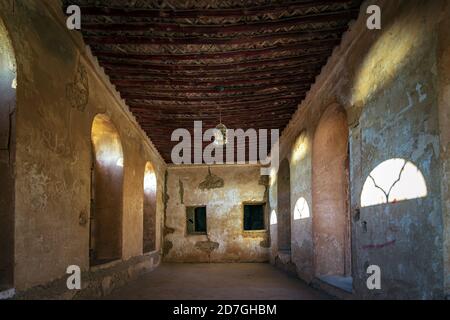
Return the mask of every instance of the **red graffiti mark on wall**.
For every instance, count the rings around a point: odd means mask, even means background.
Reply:
[[[395,238],[394,240],[385,243],[379,244],[371,244],[363,246],[362,249],[366,250],[369,249],[380,249],[389,246],[394,245],[396,242]]]

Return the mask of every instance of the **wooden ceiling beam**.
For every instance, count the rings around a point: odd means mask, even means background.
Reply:
[[[289,55],[270,59],[257,59],[246,61],[238,61],[231,63],[222,63],[216,64],[212,63],[204,64],[174,64],[150,64],[130,61],[124,56],[122,61],[112,61],[102,56],[98,56],[101,65],[112,72],[121,73],[127,72],[128,73],[140,74],[147,73],[152,70],[168,72],[172,73],[178,71],[195,71],[199,72],[218,71],[223,71],[227,74],[237,74],[243,71],[235,71],[243,68],[258,67],[259,70],[271,67],[292,67],[308,66],[320,64],[328,57],[332,49],[330,47],[325,49],[307,53],[293,55]]]
[[[236,103],[243,102],[251,101],[265,98],[270,98],[274,99],[279,98],[284,98],[286,99],[301,96],[296,92],[303,92],[307,90],[307,86],[296,88],[295,93],[288,92],[284,92],[280,94],[270,94],[262,95],[264,94],[255,95],[257,94],[243,95],[236,95],[217,97],[202,97],[196,98],[172,96],[160,95],[136,94],[129,93],[125,94],[121,94],[122,98],[127,99],[137,99],[159,101],[170,101],[193,102],[223,102],[232,101]]]
[[[223,98],[227,99],[231,96],[226,96],[226,94],[233,94],[250,93],[256,97],[261,93],[268,93],[265,91],[271,90],[273,94],[288,91],[294,91],[298,89],[303,90],[306,88],[304,84],[300,85],[293,83],[292,85],[286,84],[265,85],[257,87],[251,87],[229,88],[220,91],[213,89],[199,89],[195,88],[187,89],[147,89],[137,90],[134,88],[117,87],[123,98],[130,94],[137,94],[135,95],[148,94],[161,96],[170,95],[176,98],[189,99],[199,97],[204,97],[208,99],[215,99],[220,100]],[[197,95],[194,97],[190,96],[192,95]]]
[[[286,116],[282,118],[272,119],[260,119],[256,120],[248,119],[242,119],[241,122],[234,124],[228,120],[221,120],[229,129],[239,128],[245,120],[245,126],[248,128],[256,127],[256,124],[260,128],[264,128],[268,124],[273,126],[282,125],[289,121],[291,119]],[[145,128],[151,126],[156,126],[161,125],[161,121],[168,121],[164,128],[172,130],[179,128],[193,127],[194,123],[194,120],[189,120],[185,121],[177,119],[173,119],[169,121],[165,120],[158,119],[150,120],[145,120],[139,121],[140,125]],[[202,127],[206,129],[207,128],[213,128],[219,124],[220,120],[217,116],[216,118],[201,119],[197,119],[197,121],[202,121]]]
[[[253,116],[249,115],[248,117],[257,119],[262,118],[283,116],[284,115],[289,115],[299,107],[296,103],[282,108],[271,109],[267,107],[263,107],[247,110],[242,108],[229,110],[230,109],[222,109],[210,110],[205,112],[193,113],[164,112],[164,110],[158,110],[150,114],[146,113],[138,112],[134,110],[132,112],[137,118],[145,120],[145,119],[186,120],[194,121],[203,119],[216,118],[222,113],[222,118],[235,121],[241,117],[246,118],[245,111],[251,112]]]
[[[223,59],[239,57],[246,57],[265,56],[284,51],[305,50],[309,50],[313,49],[318,50],[330,49],[339,44],[340,40],[338,39],[329,39],[325,40],[314,40],[285,45],[276,45],[268,47],[255,49],[236,50],[213,53],[208,52],[204,53],[174,54],[138,54],[124,53],[109,51],[103,51],[93,48],[91,49],[96,56],[123,59],[132,59],[142,61],[153,61],[157,60],[166,61],[200,60],[211,59]]]
[[[143,79],[135,78],[110,78],[111,82],[118,88],[140,88],[150,86],[155,90],[159,87],[164,86],[164,89],[171,89],[170,86],[193,87],[197,89],[213,88],[221,86],[228,87],[234,87],[240,85],[249,85],[274,84],[281,83],[287,80],[289,81],[301,79],[306,79],[311,80],[316,76],[317,72],[309,71],[303,71],[297,72],[282,73],[266,73],[259,77],[243,76],[238,78],[234,78],[221,80],[208,80],[204,78],[196,78],[199,80],[185,78],[181,80],[176,80],[164,78]]]
[[[184,23],[148,22],[120,23],[98,23],[84,22],[82,25],[83,30],[88,31],[159,31],[186,34],[233,34],[241,32],[260,32],[263,30],[271,30],[286,27],[290,27],[297,24],[301,24],[320,23],[334,21],[348,21],[356,17],[359,11],[358,9],[351,9],[337,11],[297,16],[281,19],[244,23],[217,25],[196,25]]]
[[[243,108],[250,112],[253,110],[260,108],[264,108],[268,112],[275,110],[281,110],[292,107],[297,107],[298,103],[296,99],[289,99],[287,100],[275,100],[262,102],[260,101],[248,103],[229,105],[223,106],[211,105],[193,108],[194,109],[189,109],[184,106],[176,105],[166,105],[162,106],[154,105],[130,105],[130,110],[134,113],[140,114],[147,113],[161,113],[159,112],[168,113],[190,113],[194,114],[212,112],[218,112],[221,110],[224,114],[242,112]]]
[[[223,103],[224,102],[217,101],[212,103],[208,101],[208,104],[202,104],[198,102],[193,102],[185,101],[180,104],[155,104],[155,101],[141,101],[131,100],[127,101],[127,105],[132,109],[136,109],[147,110],[152,113],[155,108],[177,108],[182,110],[188,108],[195,108],[192,110],[198,110],[204,108],[214,108],[221,109],[230,108],[236,106],[240,108],[248,108],[250,109],[256,105],[261,104],[265,104],[270,102],[282,104],[288,102],[297,102],[301,99],[303,99],[306,93],[306,89],[304,92],[300,92],[294,97],[278,97],[278,96],[269,98],[255,99],[251,101],[244,101],[232,102],[228,101]]]
[[[272,128],[277,128],[286,125],[290,119],[282,119],[280,120],[267,120],[249,121],[245,123],[245,128],[249,128],[262,129],[268,126]],[[169,124],[165,125],[165,131],[159,131],[163,134],[166,133],[167,140],[170,140],[170,135],[172,131],[179,128],[183,128],[187,129],[193,127],[194,123],[193,121],[189,121],[181,122],[170,121]],[[202,127],[204,131],[210,128],[215,128],[219,123],[219,119],[214,120],[202,121]],[[140,122],[141,127],[146,131],[150,128],[154,128],[161,125],[161,121],[159,120],[157,121],[149,122]],[[244,129],[241,121],[240,124],[233,125],[229,123],[225,123],[226,127],[230,129],[237,129],[241,128]]]
[[[193,84],[185,88],[165,88],[157,87],[158,83],[154,82],[140,81],[131,83],[130,81],[113,81],[114,84],[121,93],[127,93],[131,91],[138,92],[142,91],[156,93],[178,94],[181,93],[197,93],[220,94],[235,92],[254,91],[280,87],[288,87],[309,86],[314,78],[310,73],[307,77],[294,77],[290,75],[283,78],[275,79],[271,79],[264,81],[251,81],[251,79],[243,79],[240,84],[247,84],[246,86],[238,85],[237,81],[226,85],[221,83],[202,83],[203,87]],[[219,85],[223,87],[216,87]]]
[[[255,35],[251,37],[247,36],[225,37],[216,38],[208,37],[158,37],[146,35],[122,35],[118,34],[98,35],[89,35],[84,37],[86,42],[96,44],[107,44],[148,45],[232,45],[253,44],[268,41],[274,42],[280,40],[305,40],[319,38],[339,38],[342,33],[347,29],[344,25],[334,28],[315,31],[308,30],[304,31],[282,32]]]
[[[247,70],[235,72],[220,72],[222,73],[213,72],[207,73],[203,72],[189,73],[183,72],[171,73],[145,72],[141,73],[130,70],[132,72],[116,72],[121,70],[119,70],[108,72],[111,81],[122,80],[152,80],[157,81],[161,84],[168,81],[183,82],[193,82],[193,79],[200,79],[198,83],[219,81],[224,82],[238,80],[251,76],[255,81],[257,80],[269,78],[275,78],[289,74],[312,74],[317,75],[321,68],[316,65],[312,66],[302,63],[298,65],[281,66],[277,68],[263,68],[256,70]]]
[[[351,0],[311,0],[307,1],[296,1],[283,4],[254,6],[244,8],[198,9],[178,9],[174,10],[168,9],[145,9],[123,8],[116,8],[96,6],[81,6],[82,14],[88,16],[103,16],[133,18],[166,18],[177,19],[181,18],[194,19],[201,17],[240,17],[245,16],[247,17],[281,13],[285,11],[306,10],[315,7],[336,4],[342,4],[351,3]],[[78,1],[71,1],[72,5]]]
[[[168,108],[154,109],[150,113],[148,109],[143,110],[136,108],[130,108],[134,115],[144,118],[150,118],[176,117],[188,119],[216,116],[221,113],[223,118],[230,117],[232,119],[246,111],[250,111],[248,113],[249,117],[256,117],[254,118],[265,117],[268,115],[277,115],[289,113],[294,109],[298,109],[298,104],[294,102],[290,102],[282,105],[264,104],[266,105],[258,105],[252,108],[244,109],[239,107],[227,108],[203,108],[199,110],[167,109]]]
[[[149,80],[143,81],[135,81],[126,80],[118,81],[112,80],[112,82],[120,92],[139,91],[169,93],[210,93],[215,94],[226,93],[232,91],[246,91],[257,90],[265,88],[273,88],[273,87],[289,85],[295,83],[310,84],[316,75],[311,73],[307,74],[289,74],[285,76],[259,79],[255,81],[251,81],[251,79],[246,78],[229,81],[199,82],[198,84],[186,82],[176,81],[175,82],[162,80],[158,82]]]

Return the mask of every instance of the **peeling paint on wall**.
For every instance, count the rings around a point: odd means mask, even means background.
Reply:
[[[86,69],[79,60],[76,73],[73,82],[67,84],[66,89],[66,96],[70,103],[72,107],[80,111],[84,112],[86,107],[88,103],[89,95],[89,85],[87,73]]]
[[[173,243],[171,241],[167,240],[164,241],[163,250],[163,255],[166,256],[170,251],[173,247]]]
[[[269,250],[266,242],[269,237],[269,231],[255,232],[244,232],[243,227],[243,203],[265,203],[266,186],[260,183],[260,166],[224,166],[213,167],[214,175],[207,166],[195,167],[169,167],[170,174],[168,175],[167,186],[170,198],[167,206],[166,225],[173,227],[172,232],[165,235],[165,240],[171,242],[173,246],[164,257],[164,261],[175,262],[260,262],[267,261]],[[187,234],[186,219],[186,207],[195,207],[205,205],[207,218],[207,235],[197,235]],[[184,195],[182,204],[179,200],[179,191],[180,181],[183,181]],[[203,183],[204,189],[198,188]]]
[[[208,174],[203,181],[199,184],[199,188],[202,190],[210,189],[223,188],[224,184],[224,180],[216,175],[211,173],[211,170],[212,169],[208,168]]]
[[[351,234],[352,250],[352,273],[355,296],[370,299],[397,298],[426,299],[443,297],[443,284],[448,277],[450,268],[443,270],[442,261],[448,261],[448,245],[443,247],[442,209],[441,204],[449,203],[440,199],[443,172],[439,159],[443,157],[439,142],[446,135],[439,132],[439,122],[449,122],[438,117],[438,108],[448,110],[448,97],[443,97],[439,104],[437,97],[439,92],[446,92],[438,84],[438,75],[445,69],[444,83],[448,85],[448,54],[449,50],[448,21],[439,26],[437,17],[446,17],[442,12],[445,7],[447,16],[450,11],[445,1],[425,2],[414,0],[410,1],[377,1],[382,5],[385,27],[377,35],[369,36],[363,14],[343,39],[341,46],[336,49],[280,139],[280,159],[292,153],[295,140],[303,130],[314,138],[319,120],[330,103],[336,102],[344,107],[348,116],[350,148],[350,213],[353,217]],[[428,193],[426,197],[361,209],[360,197],[364,181],[375,167],[384,161],[393,158],[402,158],[415,164],[422,173],[427,183]],[[314,254],[315,248],[309,247],[312,233],[310,220],[293,221],[294,230],[292,258],[296,264],[298,275],[307,281],[313,279],[315,265],[306,263]],[[321,168],[312,168],[308,160],[301,165],[291,168],[295,178],[292,183],[294,202],[305,193],[306,201],[310,201],[310,173]],[[366,289],[366,263],[379,265],[383,271],[383,277],[390,279],[384,282],[381,291],[374,292]],[[441,52],[446,65],[439,65],[436,53],[441,46],[437,35],[440,31],[445,40],[447,49]],[[277,209],[276,181],[269,190],[272,209]],[[271,261],[278,264],[277,250],[273,248]],[[312,219],[317,219],[317,211],[311,211]],[[272,240],[276,237],[276,225],[273,229]],[[448,125],[441,126],[446,133]],[[450,287],[447,280],[447,293]]]
[[[209,254],[213,251],[219,248],[220,244],[218,242],[210,241],[200,241],[195,244],[195,246],[196,248]]]
[[[82,39],[65,28],[65,15],[54,1],[46,1],[38,4],[34,1],[26,1],[17,6],[14,15],[2,14],[8,12],[11,1],[0,1],[0,16],[9,31],[17,59],[17,117],[17,139],[15,177],[15,248],[14,285],[19,293],[39,285],[43,285],[63,276],[68,265],[77,264],[84,270],[89,270],[89,228],[86,227],[90,208],[91,145],[90,136],[92,121],[99,109],[107,113],[118,126],[119,135],[125,139],[124,150],[126,157],[124,165],[123,221],[123,250],[121,259],[126,260],[142,254],[142,185],[143,177],[138,175],[147,160],[152,160],[158,174],[162,175],[165,164],[151,145],[101,69],[83,44]],[[145,142],[145,149],[140,151],[136,141],[127,140],[127,132],[133,132],[133,137]],[[163,200],[158,196],[157,209],[157,221],[162,221]],[[158,223],[157,228],[160,236],[161,229]]]
[[[183,204],[184,204],[184,185],[182,181],[181,180],[180,178],[179,183],[179,189],[180,203]]]

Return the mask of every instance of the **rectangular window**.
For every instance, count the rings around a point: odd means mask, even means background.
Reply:
[[[258,231],[265,230],[264,213],[264,204],[244,204],[244,231]]]
[[[187,233],[190,234],[206,234],[207,232],[206,209],[205,205],[201,207],[188,207],[186,208],[187,220]]]

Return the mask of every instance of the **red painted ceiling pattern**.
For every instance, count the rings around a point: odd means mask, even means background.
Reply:
[[[166,161],[171,162],[171,151],[176,142],[170,142],[172,131],[177,128],[185,128],[193,132],[193,120],[202,120],[204,129],[215,127],[219,122],[221,113],[223,123],[230,129],[282,129],[286,126],[336,45],[340,43],[342,35],[348,27],[349,21],[357,17],[361,0],[248,1],[230,0],[170,1],[118,0],[66,0],[63,5],[77,4],[82,8],[82,32],[85,40],[145,131]]]

